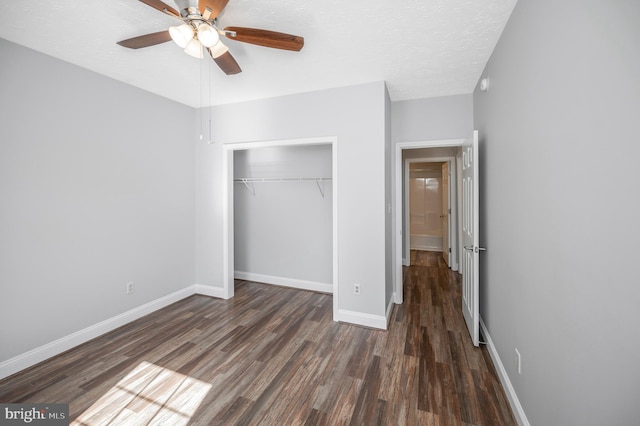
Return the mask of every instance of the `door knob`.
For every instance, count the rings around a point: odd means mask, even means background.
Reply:
[[[473,251],[476,253],[478,253],[481,251],[486,251],[486,248],[482,247],[466,246],[464,246],[465,251],[466,250]]]

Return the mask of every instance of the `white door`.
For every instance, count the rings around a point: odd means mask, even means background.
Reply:
[[[462,202],[463,218],[463,261],[464,265],[462,281],[462,308],[464,317],[474,345],[479,347],[479,254],[484,248],[479,247],[479,209],[478,204],[479,196],[478,175],[479,170],[478,153],[478,132],[474,130],[472,138],[462,146],[462,162],[463,196]]]

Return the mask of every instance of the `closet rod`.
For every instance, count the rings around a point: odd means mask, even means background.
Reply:
[[[325,197],[324,182],[327,181],[332,180],[332,178],[318,178],[300,177],[298,178],[240,178],[234,179],[234,182],[238,182],[244,184],[247,189],[255,196],[255,189],[252,184],[256,182],[304,182],[308,181],[311,182],[315,182],[320,193],[323,198]]]
[[[300,177],[298,178],[238,178],[234,179],[234,182],[243,182],[241,183],[250,182],[276,182],[299,181],[322,181],[333,180],[329,177]]]

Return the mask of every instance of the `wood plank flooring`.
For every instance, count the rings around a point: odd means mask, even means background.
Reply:
[[[332,296],[323,294],[241,281],[236,282],[235,297],[227,301],[201,296],[191,296],[0,382],[0,402],[70,403],[70,417],[74,425],[232,425],[493,425],[516,425],[487,351],[472,346],[460,310],[460,280],[457,274],[447,269],[439,253],[411,251],[413,266],[404,270],[405,303],[394,308],[388,332],[332,322]]]

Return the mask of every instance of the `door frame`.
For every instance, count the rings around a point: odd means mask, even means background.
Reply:
[[[465,139],[444,139],[442,140],[412,141],[400,142],[395,144],[393,162],[394,170],[393,177],[394,199],[395,197],[392,221],[393,221],[393,236],[392,241],[394,254],[393,255],[393,276],[394,302],[397,304],[403,304],[402,255],[402,232],[404,232],[402,227],[403,209],[402,197],[403,191],[403,159],[402,153],[404,150],[425,148],[458,147],[464,145]]]
[[[222,166],[223,182],[222,213],[223,275],[223,298],[228,299],[234,297],[234,182],[233,155],[235,150],[246,150],[257,148],[307,145],[331,145],[332,151],[332,257],[333,315],[334,322],[338,317],[339,296],[338,275],[338,155],[337,137],[318,137],[312,138],[226,143],[223,145]]]
[[[452,270],[458,271],[459,267],[458,262],[458,256],[451,256],[458,251],[458,226],[454,227],[451,222],[453,217],[454,223],[458,224],[458,220],[457,173],[452,173],[452,170],[457,171],[456,157],[449,156],[443,157],[433,157],[407,158],[404,160],[403,177],[403,190],[409,187],[410,171],[410,164],[415,163],[448,163],[450,176],[448,196],[449,200],[449,207],[451,211],[448,228],[449,239],[449,243],[451,250],[449,265]],[[409,207],[410,197],[405,195],[403,207],[404,219],[406,226],[402,231],[401,236],[405,241],[404,252],[410,254],[410,209]],[[410,266],[410,256],[407,256],[401,264],[405,266]]]

